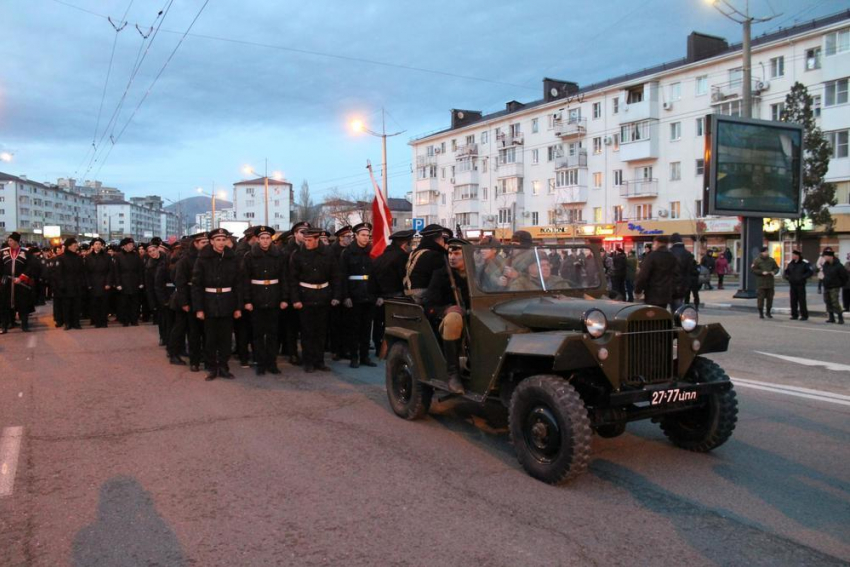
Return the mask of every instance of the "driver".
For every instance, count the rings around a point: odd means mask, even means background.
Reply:
[[[443,352],[447,362],[448,388],[453,393],[462,394],[464,389],[460,379],[459,362],[461,341],[463,334],[465,311],[469,303],[467,276],[462,247],[471,243],[459,238],[452,238],[447,241],[448,261],[453,279],[461,298],[462,305],[458,305],[454,293],[448,267],[444,266],[433,273],[429,284],[422,297],[422,304],[431,324],[437,328],[442,340]]]
[[[566,282],[560,276],[552,275],[551,263],[547,255],[542,255],[539,259],[539,270],[537,263],[530,264],[523,275],[512,283],[510,287],[511,291],[529,291],[542,290],[541,279],[545,284],[546,290],[557,289],[564,289]]]

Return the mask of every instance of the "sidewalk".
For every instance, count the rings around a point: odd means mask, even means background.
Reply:
[[[757,311],[757,299],[737,299],[733,297],[739,288],[737,282],[732,283],[724,282],[725,289],[718,290],[716,280],[712,282],[714,290],[703,290],[699,292],[700,296],[701,307],[708,309],[726,309],[750,311]],[[822,295],[817,293],[817,282],[807,284],[807,305],[810,317],[827,317],[826,310]],[[772,314],[790,315],[790,309],[789,286],[777,283],[774,299]]]

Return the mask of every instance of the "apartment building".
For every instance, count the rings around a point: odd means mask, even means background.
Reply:
[[[277,230],[288,230],[291,224],[291,212],[293,197],[292,184],[287,181],[268,178],[268,218],[266,222],[266,210],[265,177],[237,182],[233,186],[233,208],[235,216],[233,220],[249,222],[251,226],[267,224]]]
[[[195,215],[195,224],[192,229],[192,233],[202,232],[208,232],[214,228],[213,223],[212,211],[206,211],[206,212]],[[215,227],[220,226],[222,221],[232,221],[237,220],[234,209],[232,208],[226,208],[222,209],[217,209],[215,213]]]
[[[102,201],[97,203],[98,232],[108,241],[117,240],[128,236],[139,242],[146,241],[155,236],[159,237],[166,241],[172,237],[179,238],[179,220],[177,215],[161,208],[161,199],[159,203],[159,208],[151,201],[151,197],[135,197],[127,201]]]
[[[724,39],[694,32],[688,37],[686,58],[582,87],[572,82],[544,78],[542,99],[527,103],[509,101],[503,110],[486,115],[479,111],[452,109],[450,128],[411,141],[416,174],[413,183],[413,216],[452,227],[459,223],[469,236],[491,233],[503,237],[522,228],[540,240],[596,237],[630,247],[657,234],[679,233],[695,237],[710,246],[728,246],[739,256],[738,218],[705,217],[702,200],[705,116],[712,113],[741,115],[743,89],[741,45],[730,45]],[[829,244],[850,252],[850,183],[848,79],[850,75],[850,10],[752,39],[752,114],[753,118],[779,120],[786,96],[795,81],[804,84],[813,96],[816,120],[834,148],[827,179],[836,184],[839,204],[832,211],[837,222],[834,235],[820,234],[820,227],[806,227],[812,248]],[[788,229],[787,223],[765,219],[766,237],[773,240]]]

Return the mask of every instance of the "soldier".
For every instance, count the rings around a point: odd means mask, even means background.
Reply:
[[[413,237],[415,233],[413,230],[401,230],[390,235],[390,244],[381,255],[373,260],[373,276],[371,280],[377,296],[375,313],[373,325],[373,342],[377,352],[383,340],[385,324],[385,309],[383,303],[387,298],[404,298],[404,277]]]
[[[64,299],[59,288],[57,279],[58,267],[58,262],[60,257],[63,252],[63,248],[61,245],[54,248],[54,255],[51,263],[49,267],[47,276],[50,283],[50,286],[53,290],[53,309],[52,309],[55,328],[60,328],[64,326],[63,316],[64,310],[63,303]]]
[[[64,252],[60,258],[57,267],[56,279],[63,298],[63,318],[65,330],[81,329],[80,320],[82,298],[84,289],[86,285],[86,278],[84,262],[78,253],[79,244],[75,238],[69,238],[64,241]]]
[[[176,264],[174,274],[175,292],[172,298],[172,307],[175,311],[176,318],[169,341],[169,348],[172,355],[169,360],[171,364],[180,365],[186,364],[183,360],[179,358],[179,354],[183,349],[188,336],[188,348],[190,371],[196,372],[200,371],[201,348],[203,337],[203,324],[197,317],[197,312],[202,309],[202,304],[194,304],[191,291],[193,270],[200,251],[210,244],[207,232],[200,232],[189,237],[190,243],[182,257]]]
[[[432,224],[427,226],[420,232],[422,238],[416,250],[410,254],[406,267],[406,274],[404,280],[405,295],[412,298],[416,303],[421,303],[421,299],[426,290],[435,271],[440,269],[444,266],[446,257],[445,238],[445,228],[439,225]]]
[[[234,328],[236,347],[236,353],[239,359],[239,363],[242,368],[250,368],[251,362],[251,352],[249,352],[249,345],[253,344],[251,333],[252,333],[252,312],[243,310],[242,317],[234,322]],[[257,242],[257,238],[254,234],[254,228],[250,227],[243,231],[243,238],[239,240],[234,249],[238,260],[241,265],[246,255],[250,253],[253,245]],[[256,350],[252,353],[256,356]]]
[[[752,273],[756,274],[757,298],[757,305],[760,319],[765,319],[765,313],[768,318],[772,318],[771,312],[774,295],[774,275],[779,272],[779,267],[773,258],[768,255],[768,247],[762,246],[760,256],[755,259],[751,267]]]
[[[321,229],[311,228],[305,231],[303,248],[298,249],[290,256],[289,275],[291,304],[298,313],[300,320],[304,366],[305,372],[330,370],[324,362],[324,345],[327,334],[327,327],[329,316],[329,309],[340,304],[339,267],[328,247],[320,247]]]
[[[158,326],[159,342],[159,346],[165,346],[168,338],[165,317],[157,297],[155,285],[156,281],[156,275],[160,268],[160,265],[166,262],[167,258],[161,251],[162,240],[158,237],[153,237],[147,246],[147,258],[145,262],[144,275],[144,289],[147,302],[153,323]]]
[[[329,334],[329,344],[332,355],[332,360],[337,361],[343,358],[350,358],[350,353],[347,349],[348,345],[345,339],[344,308],[341,306],[331,307],[330,313]],[[330,246],[331,253],[338,262],[345,248],[351,244],[353,236],[351,226],[347,225],[334,232],[336,239]]]
[[[792,321],[799,319],[803,321],[808,320],[808,315],[806,291],[806,284],[808,279],[814,275],[814,271],[809,262],[802,258],[802,253],[798,250],[792,250],[792,260],[789,262],[784,271],[784,278],[789,281],[790,289],[791,317]]]
[[[155,276],[154,286],[156,300],[164,325],[164,333],[166,352],[169,362],[179,365],[186,364],[179,356],[185,344],[185,339],[181,340],[182,344],[177,344],[177,350],[173,349],[171,337],[179,309],[173,300],[176,288],[174,281],[176,273],[176,266],[182,254],[182,246],[179,242],[174,244],[170,251],[160,263]],[[167,248],[166,243],[161,246]],[[185,329],[182,337],[185,337]]]
[[[459,359],[463,333],[465,311],[469,304],[468,286],[466,282],[467,274],[463,255],[462,246],[469,243],[463,239],[453,238],[448,240],[448,264],[434,271],[428,286],[422,297],[422,303],[426,313],[433,326],[437,327],[442,340],[443,353],[446,359],[449,380],[447,386],[452,393],[462,394],[464,390],[460,377],[460,368]],[[457,302],[454,286],[460,296],[460,306]]]
[[[319,236],[319,239],[322,246],[329,246],[330,244],[330,235],[329,231],[325,230],[322,230]]]
[[[233,320],[241,317],[242,289],[239,279],[239,263],[233,250],[228,244],[230,233],[225,229],[219,228],[210,232],[210,245],[200,250],[192,275],[192,303],[197,310],[196,317],[203,322],[205,338],[207,373],[206,380],[210,381],[218,377],[229,379],[235,378],[230,372],[227,362],[232,352]]]
[[[7,239],[7,246],[0,250],[0,260],[2,272],[0,272],[0,334],[6,334],[10,326],[14,321],[16,312],[20,318],[22,331],[29,332],[29,315],[33,307],[32,289],[35,282],[30,275],[33,267],[30,263],[32,260],[20,245],[21,235],[14,231]]]
[[[144,289],[144,264],[142,258],[135,250],[135,244],[133,238],[127,237],[120,241],[121,252],[117,254],[114,260],[114,268],[113,281],[118,294],[118,318],[124,327],[131,326],[138,326],[139,316],[139,305],[140,291]]]
[[[252,229],[252,238],[256,241],[244,256],[242,271],[244,309],[251,314],[253,342],[252,346],[256,364],[255,370],[257,375],[264,375],[267,371],[273,374],[280,374],[276,361],[279,346],[278,337],[279,311],[287,309],[288,293],[286,279],[286,267],[283,261],[283,255],[277,247],[272,245],[273,227],[259,226]]]
[[[369,357],[371,330],[376,299],[373,284],[370,280],[372,273],[371,247],[370,243],[372,226],[369,222],[358,223],[353,229],[354,241],[342,253],[339,261],[343,303],[346,310],[345,314],[348,344],[348,350],[351,355],[350,367],[357,368],[362,364],[371,367],[378,366]]]
[[[850,277],[842,264],[835,257],[835,252],[830,248],[826,248],[823,253],[825,260],[823,267],[824,279],[823,277],[824,298],[829,317],[826,323],[836,323],[836,314],[838,324],[844,324],[844,320],[841,305],[839,301],[839,296],[841,288],[848,283]]]
[[[677,295],[677,287],[680,283],[680,269],[678,260],[667,248],[671,238],[664,235],[654,237],[654,249],[643,259],[635,284],[635,294],[645,294],[644,303],[666,308],[671,305]],[[587,287],[593,287],[599,283],[597,270],[592,254],[588,251],[585,264],[587,272]]]
[[[90,309],[91,323],[96,328],[106,328],[108,319],[108,296],[111,285],[112,261],[104,249],[105,241],[100,238],[94,238],[91,242],[92,251],[85,259],[86,286],[91,300]]]
[[[301,360],[298,355],[298,338],[300,327],[300,313],[287,309],[281,311],[281,328],[280,335],[282,339],[282,354],[289,357],[290,363],[297,366],[301,364]],[[285,242],[283,250],[283,261],[287,271],[287,288],[291,295],[297,283],[293,280],[290,273],[291,259],[292,255],[303,246],[306,231],[310,228],[310,223],[301,221],[294,224],[290,232],[290,238]]]

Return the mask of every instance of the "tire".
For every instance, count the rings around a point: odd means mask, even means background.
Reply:
[[[731,386],[727,391],[710,393],[705,405],[686,412],[682,412],[663,417],[659,420],[662,431],[675,446],[694,452],[708,452],[723,444],[731,437],[736,425],[738,412],[736,395]],[[719,365],[708,359],[697,357],[688,374],[688,381],[713,382],[729,382],[729,377]]]
[[[418,374],[406,342],[398,341],[391,348],[387,357],[386,366],[386,386],[389,403],[392,409],[398,416],[408,420],[415,420],[423,418],[429,411],[433,393],[433,388],[419,381]]]
[[[615,424],[611,424],[599,426],[595,429],[596,433],[601,437],[606,438],[614,438],[619,436],[626,432],[626,423],[617,423]]]
[[[538,375],[526,379],[517,386],[512,395],[509,414],[509,428],[518,461],[530,476],[551,484],[563,484],[578,476],[587,469],[590,453],[591,428],[586,407],[574,387],[561,377],[552,375]]]

